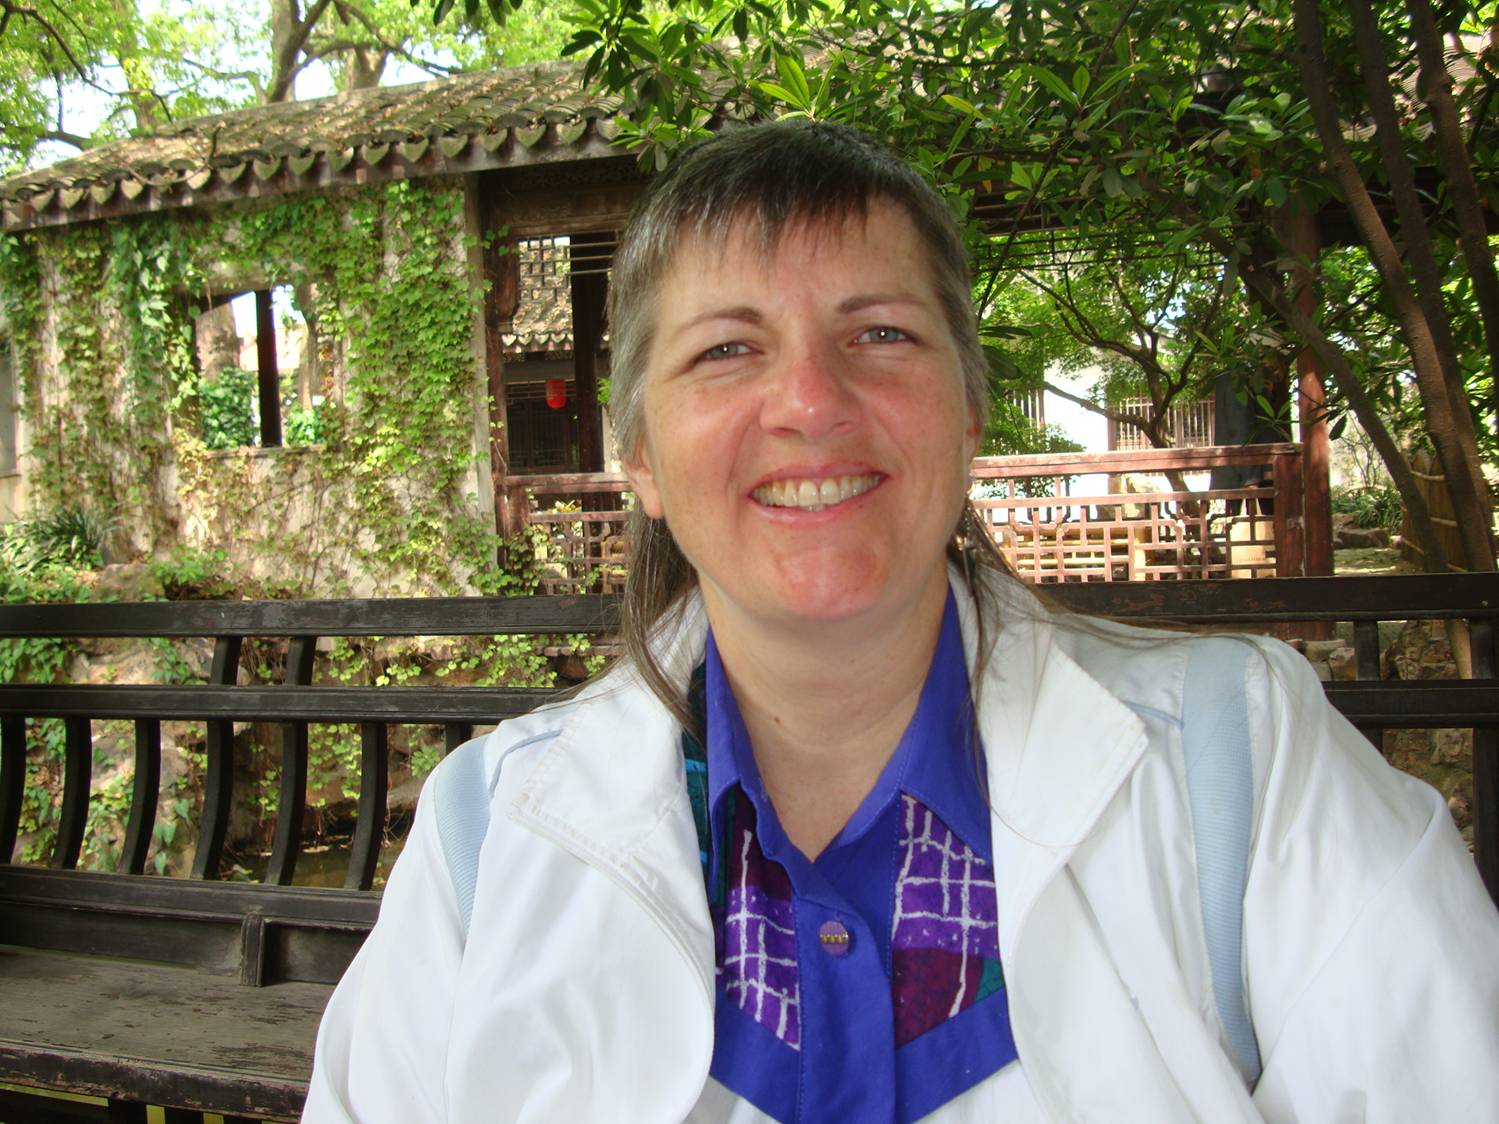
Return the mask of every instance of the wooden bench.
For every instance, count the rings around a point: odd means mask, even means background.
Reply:
[[[330,687],[310,685],[316,638],[593,633],[612,629],[618,604],[604,597],[0,606],[0,637],[213,637],[215,645],[209,684],[155,686],[0,685],[0,860],[12,857],[24,782],[25,718],[62,718],[66,725],[66,763],[58,840],[48,868],[0,864],[0,1121],[145,1120],[145,1104],[165,1106],[169,1123],[221,1112],[228,1119],[295,1119],[306,1091],[315,1025],[328,994],[376,917],[378,892],[370,890],[385,830],[389,725],[442,723],[449,748],[468,738],[474,727],[529,710],[549,692],[512,688]],[[1479,868],[1499,901],[1499,686],[1495,679],[1495,618],[1499,616],[1499,577],[1492,575],[1081,584],[1047,588],[1053,601],[1079,611],[1132,619],[1257,628],[1294,622],[1352,622],[1359,681],[1328,683],[1328,698],[1373,737],[1384,727],[1467,727],[1475,729],[1475,837]],[[307,787],[308,723],[357,722],[361,728],[362,773],[346,889],[321,889],[294,884]],[[280,803],[266,880],[253,884],[217,881],[233,798],[233,721],[282,723]],[[166,718],[207,722],[207,780],[191,879],[144,875],[160,780],[160,722]],[[132,805],[117,873],[77,872],[91,787],[92,719],[133,720],[137,753]],[[1468,621],[1474,648],[1474,681],[1379,681],[1379,621],[1454,618]],[[285,683],[273,686],[236,685],[240,645],[251,636],[289,639]],[[105,1103],[83,1104],[34,1095],[16,1086],[101,1097]]]

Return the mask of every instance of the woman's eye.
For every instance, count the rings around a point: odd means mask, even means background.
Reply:
[[[870,343],[890,343],[910,341],[913,337],[900,329],[888,326],[876,326],[866,330],[857,337],[855,342]]]
[[[732,358],[747,354],[750,350],[747,344],[737,342],[730,342],[716,345],[703,352],[700,358],[706,360],[714,360]]]

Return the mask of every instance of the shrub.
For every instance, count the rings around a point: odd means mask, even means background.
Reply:
[[[1331,508],[1334,513],[1351,515],[1354,526],[1365,528],[1383,527],[1393,531],[1398,530],[1401,522],[1401,504],[1398,492],[1392,486],[1375,486],[1332,489]]]

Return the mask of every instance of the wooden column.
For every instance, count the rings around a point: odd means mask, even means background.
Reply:
[[[257,290],[255,294],[256,316],[256,342],[261,446],[273,447],[282,445],[282,430],[280,412],[280,390],[272,296],[270,290]]]
[[[604,330],[607,277],[599,263],[590,263],[590,272],[571,272],[571,287],[574,351],[574,381],[579,423],[580,473],[595,473],[604,471],[602,417],[598,403],[597,356]],[[572,234],[573,260],[577,262],[579,248],[614,242],[613,235],[608,233]]]
[[[489,418],[488,443],[496,529],[500,535],[507,537],[517,532],[524,524],[524,513],[518,510],[508,482],[508,427],[503,380],[503,333],[513,322],[520,296],[518,247],[513,240],[497,237],[505,228],[503,198],[495,187],[485,185],[481,178],[479,211],[482,234],[482,266],[486,289],[483,303],[485,356]]]
[[[1282,453],[1272,457],[1272,475],[1275,494],[1273,518],[1273,529],[1276,553],[1276,577],[1301,576],[1304,572],[1304,546],[1300,468],[1297,457],[1292,453]],[[1322,628],[1319,622],[1310,622],[1308,627]]]
[[[1333,573],[1330,491],[1330,435],[1327,417],[1325,388],[1319,362],[1309,347],[1297,355],[1298,407],[1302,447],[1302,499],[1304,530],[1304,575],[1324,577]],[[1320,253],[1320,232],[1315,215],[1298,196],[1286,204],[1278,216],[1282,240],[1294,259],[1289,278],[1294,304],[1301,313],[1314,318],[1317,308],[1316,263]]]

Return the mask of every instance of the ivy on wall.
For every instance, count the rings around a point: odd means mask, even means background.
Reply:
[[[133,552],[156,555],[180,543],[212,548],[228,542],[282,577],[289,593],[348,594],[356,574],[369,575],[375,592],[524,592],[530,579],[496,566],[498,540],[464,485],[471,472],[476,378],[473,339],[476,299],[466,272],[462,191],[452,184],[395,184],[348,193],[319,195],[209,215],[182,213],[0,237],[0,305],[21,348],[22,413],[29,426],[28,484],[35,503],[108,509]],[[342,376],[318,416],[318,445],[279,450],[212,450],[205,444],[193,325],[211,281],[237,277],[293,286],[300,312],[315,327],[321,357]]]
[[[536,542],[507,552],[515,562],[502,569],[492,522],[464,490],[472,468],[477,379],[473,338],[477,298],[467,274],[462,191],[450,183],[400,184],[202,213],[186,212],[0,236],[0,332],[12,339],[27,431],[24,467],[34,508],[85,509],[108,516],[118,548],[155,559],[152,569],[167,595],[214,596],[236,587],[255,596],[351,593],[359,573],[373,578],[373,593],[530,592],[536,587]],[[204,414],[221,408],[202,385],[193,326],[210,292],[290,285],[298,310],[315,331],[321,370],[331,378],[312,433],[319,443],[274,450],[208,447]],[[318,676],[344,682],[468,680],[541,686],[554,682],[553,666],[530,637],[507,636],[452,643],[439,654],[368,644],[344,646],[319,664]],[[32,723],[24,826],[31,860],[46,856],[55,833],[55,799],[62,752],[57,723]],[[334,802],[359,749],[357,733],[326,726],[313,744],[313,807]],[[0,681],[51,680],[78,650],[0,643]],[[122,781],[116,778],[95,794],[85,864],[107,866],[120,830]],[[91,598],[63,569],[43,582],[0,576],[0,598],[26,600]],[[264,579],[249,585],[224,578],[224,552],[258,560]],[[274,772],[257,778],[251,790],[265,817],[275,814]],[[413,741],[411,769],[422,773],[438,754],[430,737]],[[172,844],[177,820],[158,823],[162,848]],[[163,798],[186,807],[185,787]]]

